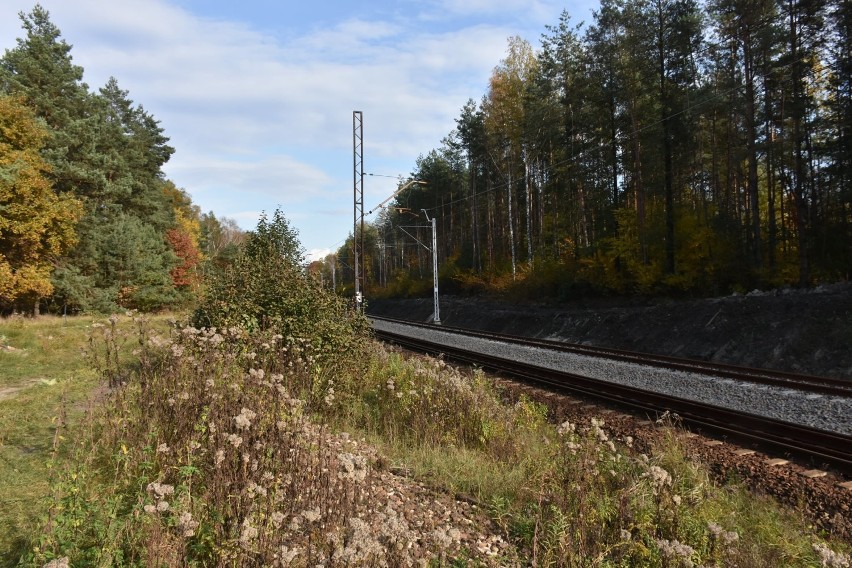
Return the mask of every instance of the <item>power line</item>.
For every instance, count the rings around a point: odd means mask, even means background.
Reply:
[[[386,178],[399,179],[402,177],[401,175],[395,176],[380,174],[370,173],[366,173],[365,175],[373,177],[382,177]]]

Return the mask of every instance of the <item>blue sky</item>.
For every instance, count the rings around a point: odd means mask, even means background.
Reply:
[[[261,212],[280,207],[296,229],[306,250],[314,256],[339,247],[352,229],[353,176],[352,111],[363,111],[365,173],[365,206],[368,210],[396,191],[396,176],[408,176],[420,155],[430,152],[454,128],[459,112],[470,97],[478,101],[486,91],[490,73],[505,55],[508,37],[520,35],[537,48],[546,25],[557,25],[562,10],[567,10],[575,23],[590,21],[598,0],[410,0],[359,2],[336,0],[295,1],[249,0],[40,0],[72,49],[73,62],[85,68],[85,82],[95,91],[113,75],[129,96],[159,120],[177,151],[164,169],[167,176],[190,194],[200,209],[235,219],[246,230],[254,227]],[[17,13],[31,11],[35,0],[3,0],[0,10],[0,48],[11,49],[23,33]]]

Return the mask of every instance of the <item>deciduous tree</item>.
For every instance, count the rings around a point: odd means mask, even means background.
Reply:
[[[47,176],[48,166],[39,153],[49,134],[22,101],[6,96],[0,96],[0,305],[11,306],[24,304],[38,314],[40,300],[53,292],[50,276],[56,260],[76,242],[75,225],[82,212],[81,203],[69,195],[56,195]]]

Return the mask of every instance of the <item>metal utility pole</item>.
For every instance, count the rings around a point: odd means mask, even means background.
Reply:
[[[437,252],[436,225],[436,217],[433,216],[430,221],[428,214],[425,209],[422,209],[427,220],[431,222],[432,234],[432,243],[433,279],[433,296],[434,306],[433,323],[437,324],[441,324],[440,317],[439,290],[438,283],[438,267]]]
[[[355,309],[361,311],[363,306],[364,266],[364,172],[363,149],[363,113],[359,111],[353,111],[353,163],[354,169],[353,180],[354,190],[353,251],[354,263]]]

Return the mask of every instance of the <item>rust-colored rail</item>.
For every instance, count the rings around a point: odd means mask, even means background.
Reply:
[[[536,366],[506,358],[472,352],[457,346],[434,342],[405,335],[376,330],[375,334],[379,338],[413,350],[435,354],[442,354],[449,359],[504,373],[550,389],[577,394],[637,412],[653,418],[666,411],[676,413],[687,427],[700,433],[728,439],[747,446],[793,458],[818,467],[830,466],[847,474],[852,473],[852,437],[770,418],[744,413],[718,406],[666,395],[571,373]],[[784,374],[779,380],[786,388],[822,392],[830,383],[810,382],[811,377]],[[677,360],[677,368],[663,362],[656,363],[656,357],[636,359],[634,354],[615,353],[612,358],[645,364],[684,369],[684,360]],[[483,338],[506,341],[507,336],[441,327],[437,329]],[[510,337],[511,342],[560,349],[561,343]],[[725,366],[729,373],[725,377],[745,380],[753,380],[744,368]],[[688,370],[706,373],[716,372],[703,364]],[[850,396],[852,390],[839,385],[833,394],[842,392],[841,396]],[[595,352],[595,356],[608,357],[603,352]],[[407,325],[412,324],[396,320],[386,320]],[[770,377],[774,374],[761,371],[765,377]],[[769,382],[766,378],[752,382]],[[435,330],[436,326],[423,326]]]

